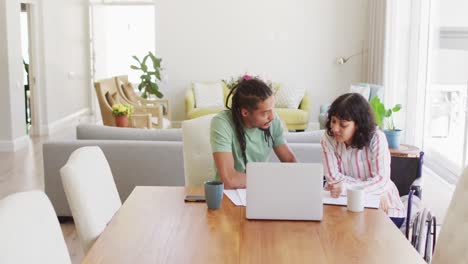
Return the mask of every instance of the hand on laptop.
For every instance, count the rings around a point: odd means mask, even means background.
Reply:
[[[336,198],[340,196],[342,192],[343,185],[342,180],[341,182],[333,183],[328,183],[328,190],[330,191],[330,195],[334,198]]]

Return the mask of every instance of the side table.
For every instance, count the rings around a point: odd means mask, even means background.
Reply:
[[[419,180],[422,174],[422,168],[424,152],[415,146],[410,145],[406,144],[401,144],[398,149],[390,149],[391,159],[391,179],[396,185],[400,195],[401,196],[408,194],[411,189],[415,189],[415,195],[421,198],[422,192],[421,187],[415,184],[415,180]]]

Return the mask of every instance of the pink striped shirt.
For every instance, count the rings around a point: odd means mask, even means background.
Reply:
[[[322,161],[327,182],[344,182],[343,186],[361,186],[365,188],[366,193],[382,196],[386,195],[390,204],[388,214],[391,217],[405,217],[405,208],[400,198],[397,188],[390,178],[390,165],[391,159],[387,141],[383,132],[377,129],[371,141],[369,146],[362,149],[348,147],[343,143],[339,143],[331,136],[324,132],[321,140],[322,150]]]

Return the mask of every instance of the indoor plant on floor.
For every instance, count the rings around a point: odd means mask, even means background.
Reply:
[[[114,115],[115,119],[115,123],[117,127],[128,127],[129,120],[129,116],[133,113],[134,107],[128,104],[116,104],[112,106],[112,114]]]
[[[388,142],[389,148],[399,148],[400,143],[399,141],[402,130],[395,127],[395,125],[392,114],[401,110],[401,104],[397,104],[392,108],[386,108],[384,104],[380,100],[380,98],[376,96],[370,102],[370,104],[375,116],[377,125],[383,130],[386,136]]]
[[[148,52],[148,54],[144,56],[142,60],[135,56],[131,56],[138,62],[139,66],[131,65],[131,69],[137,70],[142,72],[140,76],[140,82],[137,89],[141,92],[141,97],[145,98],[145,99],[150,97],[150,95],[154,95],[159,98],[162,98],[163,96],[157,83],[162,80],[161,73],[162,69],[161,65],[162,59],[155,56],[152,52]],[[146,64],[148,59],[150,59],[152,64],[149,66]]]

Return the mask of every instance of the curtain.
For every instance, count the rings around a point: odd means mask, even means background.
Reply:
[[[384,68],[385,48],[386,20],[386,10],[387,0],[369,0],[369,31],[368,50],[368,54],[367,58],[368,60],[366,74],[368,83],[383,85]]]

